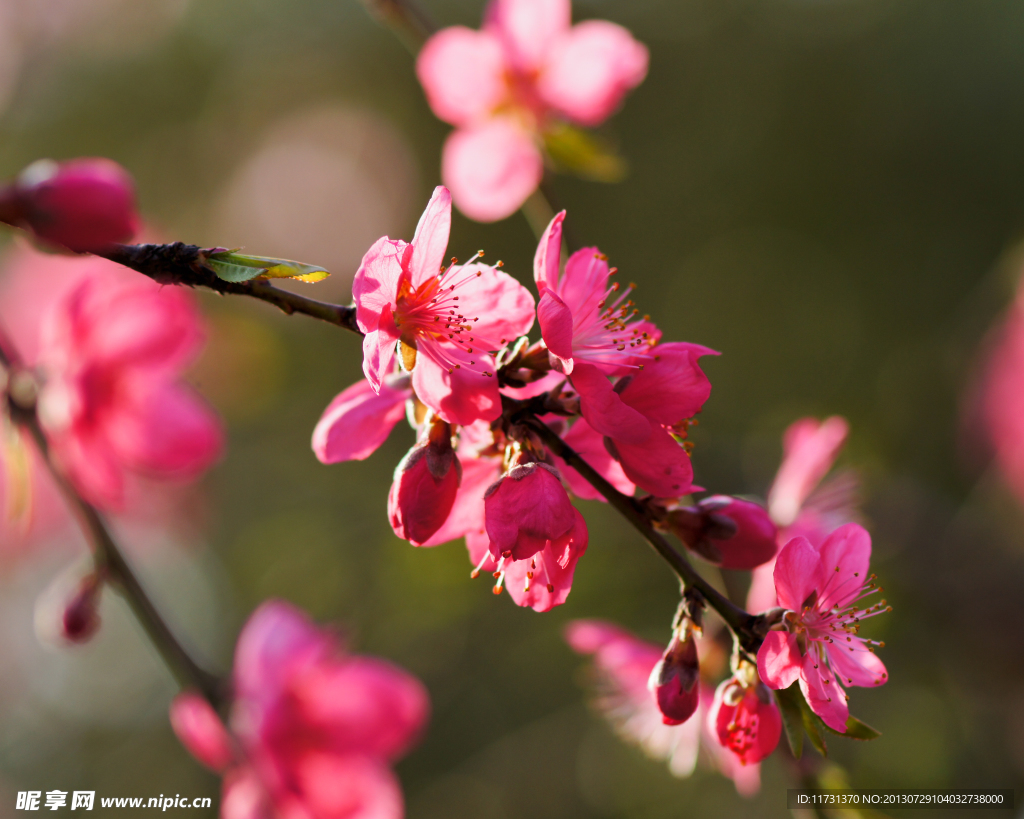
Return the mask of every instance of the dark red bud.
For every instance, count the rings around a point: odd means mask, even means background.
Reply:
[[[710,562],[727,569],[752,569],[771,560],[778,551],[777,528],[763,507],[753,502],[727,496],[717,495],[702,500],[694,510],[700,515],[700,526],[686,545]]]
[[[461,464],[451,446],[451,430],[448,424],[440,422],[431,424],[427,433],[427,440],[414,446],[397,466],[388,499],[389,518],[396,535],[418,546],[429,540],[447,520],[455,501],[462,475]]]
[[[652,671],[648,684],[655,696],[665,724],[674,725],[683,723],[695,713],[700,700],[699,663],[693,625],[686,621],[676,633],[659,662]]]
[[[97,632],[100,625],[99,608],[104,580],[97,571],[91,571],[83,576],[74,571],[59,577],[42,595],[36,605],[35,617],[37,634],[44,641],[58,645],[79,644],[87,642]]]

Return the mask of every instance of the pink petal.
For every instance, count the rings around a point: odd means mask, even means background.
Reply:
[[[429,714],[430,704],[426,689],[418,679],[392,663],[375,657],[356,656],[337,661],[321,663],[299,673],[288,685],[289,709],[285,731],[291,731],[298,725],[315,736],[324,737],[335,752],[358,753],[373,757],[393,760],[403,756],[419,738]]]
[[[357,323],[363,333],[368,334],[377,329],[380,313],[384,308],[395,304],[399,282],[403,272],[402,261],[407,251],[408,244],[399,240],[391,240],[385,236],[376,241],[365,254],[353,280],[352,289],[353,299],[357,309]]]
[[[121,465],[117,461],[114,451],[105,437],[98,436],[94,430],[84,431],[77,434],[65,434],[49,438],[55,458],[79,492],[90,502],[104,510],[119,510],[124,499],[124,477]]]
[[[631,497],[635,491],[635,486],[626,476],[620,464],[612,458],[604,444],[604,436],[597,432],[583,419],[578,419],[563,439],[571,448],[619,491]],[[581,499],[605,501],[603,497],[579,473],[560,458],[555,457],[556,464],[564,479],[574,494]]]
[[[774,558],[752,570],[751,583],[747,598],[747,610],[753,613],[760,613],[779,605],[774,580],[774,570],[776,561]]]
[[[833,675],[828,673],[814,652],[809,652],[804,659],[799,678],[800,688],[812,711],[820,717],[828,726],[841,733],[845,733],[849,711],[842,689],[837,685]]]
[[[854,637],[849,642],[837,638],[834,643],[827,646],[826,650],[832,670],[840,679],[842,685],[869,687],[876,687],[888,681],[887,671],[883,662],[867,646],[862,638]]]
[[[523,72],[539,69],[543,64],[550,49],[558,36],[569,29],[571,22],[570,0],[492,0],[485,13],[485,30],[492,31],[501,38],[508,52],[514,67]]]
[[[693,470],[690,459],[686,452],[661,426],[653,425],[650,436],[643,444],[634,445],[615,439],[612,444],[625,476],[639,487],[658,497],[667,498],[679,497],[692,491]]]
[[[322,463],[329,464],[351,460],[364,460],[384,442],[394,427],[405,416],[405,402],[413,394],[410,388],[393,388],[385,382],[377,395],[367,380],[360,380],[335,397],[324,411],[313,432],[312,447],[316,456]]]
[[[592,20],[583,22],[564,32],[551,46],[547,61],[538,80],[538,92],[548,104],[582,125],[592,126],[600,124],[618,108],[625,94],[640,83],[647,74],[648,52],[625,28],[606,21]]]
[[[278,811],[278,815],[298,819],[400,819],[404,816],[403,798],[399,783],[387,766],[375,758],[357,754],[343,755],[311,751],[296,759],[292,773],[296,784],[297,804]]]
[[[871,548],[870,534],[857,523],[848,523],[833,531],[819,548],[821,577],[818,607],[823,610],[837,605],[842,609],[853,602],[867,582]]]
[[[671,426],[698,413],[710,395],[712,385],[698,364],[698,357],[718,354],[714,351],[700,345],[678,342],[657,345],[653,350],[653,356],[645,360],[644,367],[634,375],[620,394],[623,402],[640,412],[653,421],[667,426]]]
[[[462,126],[487,117],[508,96],[508,87],[505,81],[506,63],[501,41],[488,31],[476,31],[458,25],[440,30],[426,42],[417,56],[416,73],[426,93],[429,104],[437,117],[453,125]]]
[[[786,526],[793,522],[805,500],[829,470],[844,442],[848,432],[848,425],[844,418],[833,416],[820,423],[815,419],[807,418],[797,421],[788,428],[784,436],[784,458],[768,496],[768,507],[777,525]]]
[[[789,541],[778,554],[774,571],[774,578],[779,605],[787,609],[799,612],[804,604],[817,587],[819,576],[820,558],[818,552],[805,538],[798,537]]]
[[[472,532],[483,533],[485,528],[484,492],[500,477],[500,464],[496,459],[463,459],[463,476],[456,499],[447,520],[423,546],[436,546],[465,536]]]
[[[572,354],[573,318],[569,309],[551,288],[544,288],[541,292],[540,299],[537,309],[537,316],[543,338],[550,352],[563,360],[565,374],[572,374]]]
[[[550,370],[546,375],[519,388],[507,387],[501,387],[501,393],[520,400],[533,397],[549,391],[565,383],[567,379],[565,375],[555,370]]]
[[[509,552],[513,560],[520,561],[530,558],[548,542],[562,537],[571,531],[576,522],[576,513],[556,472],[545,465],[533,463],[513,467],[485,497],[485,527],[490,540],[490,551],[495,560]]]
[[[571,380],[580,397],[582,415],[596,431],[625,443],[641,444],[648,440],[652,433],[652,426],[645,416],[624,403],[604,374],[592,364],[577,362],[574,367]]]
[[[606,299],[610,269],[605,255],[596,247],[585,247],[571,254],[566,264],[564,274],[556,289],[558,294],[570,309],[574,317],[580,320],[602,309],[598,306],[600,302]]]
[[[412,255],[408,265],[412,276],[412,286],[417,287],[432,277],[436,276],[445,265],[445,255],[450,235],[452,195],[445,186],[437,186],[434,191],[418,223],[412,242]]]
[[[479,264],[467,264],[462,267],[457,277],[471,276],[475,271],[478,275],[475,280],[459,288],[459,312],[470,318],[472,328],[470,336],[480,342],[493,342],[495,350],[519,337],[528,333],[534,323],[535,303],[532,294],[510,275],[487,265]]]
[[[446,521],[454,503],[459,488],[462,472],[457,456],[453,456],[445,474],[436,474],[431,470],[426,446],[416,445],[401,461],[395,471],[395,477],[388,496],[388,508],[389,520],[396,535],[418,546],[430,540]]]
[[[451,190],[456,206],[469,218],[482,222],[491,222],[506,218],[518,210],[538,186],[543,176],[543,159],[530,134],[506,119],[494,119],[478,126],[454,131],[445,142],[442,158],[442,178]]]
[[[421,343],[418,350],[417,363],[413,372],[413,386],[418,398],[447,422],[466,426],[477,420],[494,421],[501,413],[501,401],[496,377],[482,375],[483,370],[494,373],[494,366],[490,356],[473,354],[472,359],[477,363],[471,366],[469,355],[447,344],[442,352],[435,343]],[[442,359],[442,354],[464,362],[460,368],[454,368]]]
[[[538,612],[544,612],[565,602],[570,592],[576,564],[585,552],[588,544],[588,534],[586,524],[581,514],[573,509],[576,520],[574,528],[557,542],[552,543],[534,555],[533,559],[517,560],[508,565],[505,574],[505,585],[510,596],[517,605],[530,608]],[[532,571],[535,576],[531,579],[527,577],[527,571]]]
[[[380,389],[386,377],[392,373],[395,357],[395,349],[399,336],[390,305],[384,305],[373,330],[367,332],[362,341],[363,355],[363,373],[374,390]]]
[[[534,279],[540,291],[546,287],[557,288],[559,281],[559,274],[562,240],[562,226],[566,214],[564,210],[554,216],[542,235],[538,244],[534,259]]]
[[[175,734],[192,755],[203,764],[217,772],[223,772],[234,760],[230,737],[219,717],[207,701],[197,693],[186,691],[174,697],[170,707],[170,721]]]
[[[761,680],[770,687],[777,690],[787,688],[798,679],[803,665],[803,658],[795,635],[779,631],[769,631],[758,652],[757,659],[758,672]]]

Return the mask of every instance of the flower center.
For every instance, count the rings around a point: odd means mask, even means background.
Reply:
[[[650,317],[646,315],[637,319],[638,312],[629,296],[637,286],[632,283],[623,290],[618,282],[614,283],[604,291],[595,291],[588,298],[574,323],[573,332],[573,356],[592,363],[619,366],[642,368],[642,364],[634,360],[638,357],[646,356],[657,340],[650,336]],[[611,268],[609,275],[613,275],[618,269]]]

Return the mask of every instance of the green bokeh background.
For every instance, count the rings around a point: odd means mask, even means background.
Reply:
[[[1004,0],[592,0],[575,4],[575,18],[612,18],[651,48],[651,74],[604,129],[632,165],[627,181],[613,186],[559,178],[554,187],[578,237],[598,245],[639,289],[635,300],[672,338],[700,342],[723,352],[706,366],[715,388],[694,435],[696,481],[714,491],[764,495],[779,460],[781,430],[801,415],[843,414],[853,428],[842,463],[860,470],[878,572],[895,613],[876,622],[892,682],[880,690],[852,692],[853,711],[884,733],[870,745],[834,740],[831,752],[861,787],[1024,787],[1024,522],[977,449],[975,430],[960,420],[980,341],[1013,292],[1024,209],[1024,4]],[[334,328],[251,304],[203,296],[215,346],[193,376],[230,424],[228,455],[204,483],[203,534],[182,545],[136,550],[136,562],[175,624],[214,664],[226,669],[235,635],[249,612],[266,597],[284,596],[322,620],[344,622],[357,649],[389,657],[419,675],[430,689],[435,712],[426,739],[398,768],[413,819],[595,817],[783,816],[792,773],[778,754],[764,766],[761,795],[741,800],[727,780],[703,770],[682,782],[619,741],[587,707],[581,665],[559,636],[569,618],[606,617],[662,642],[678,598],[670,575],[632,531],[599,503],[582,503],[592,536],[567,605],[541,616],[493,596],[485,579],[471,582],[462,545],[417,550],[393,537],[384,512],[391,471],[413,438],[402,426],[369,461],[325,467],[309,451],[310,431],[330,398],[360,375],[360,345]],[[97,25],[30,51],[0,123],[0,175],[9,176],[38,156],[110,155],[136,175],[144,212],[168,238],[220,245],[214,203],[269,127],[296,112],[326,104],[371,115],[408,147],[411,198],[390,230],[408,238],[437,177],[446,126],[431,117],[403,46],[352,0],[193,0],[155,36],[120,26],[122,6],[99,7]],[[104,601],[108,628],[97,644],[0,674],[0,816],[13,815],[15,790],[94,789],[103,796],[216,795],[219,785],[176,743],[164,716],[174,686],[116,599]],[[34,595],[66,558],[59,552],[10,567],[3,580],[0,633],[12,659],[32,655],[31,610]],[[524,219],[518,216],[492,226],[455,218],[450,250],[463,258],[481,246],[526,284],[535,241]],[[478,24],[482,3],[425,2],[439,24]],[[347,300],[344,269],[332,295]],[[258,233],[246,248],[261,253]]]

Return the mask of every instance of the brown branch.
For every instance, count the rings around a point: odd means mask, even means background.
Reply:
[[[265,280],[257,279],[236,283],[225,281],[217,277],[205,263],[209,250],[179,242],[168,244],[114,245],[98,255],[137,271],[162,284],[172,284],[204,288],[225,295],[243,295],[269,303],[288,314],[301,313],[361,335],[357,325],[355,307],[332,304],[315,300],[274,286]]]
[[[129,564],[98,510],[80,496],[55,463],[37,417],[34,396],[30,390],[27,395],[16,395],[9,389],[5,398],[10,418],[29,433],[55,481],[93,547],[97,567],[103,569],[106,576],[120,591],[172,673],[183,687],[196,687],[216,710],[225,703],[227,693],[221,680],[198,664],[178,640],[157,609]],[[17,352],[5,334],[0,329],[0,371],[4,372],[9,383],[23,373]]]

